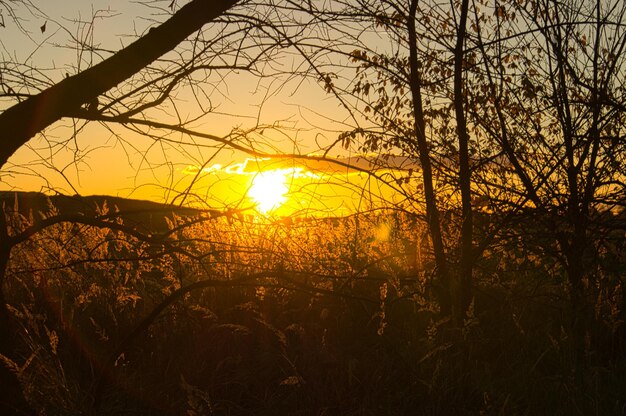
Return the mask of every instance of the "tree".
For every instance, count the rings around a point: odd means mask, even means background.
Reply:
[[[63,80],[51,87],[12,106],[0,114],[0,140],[2,144],[0,155],[0,166],[4,166],[10,156],[36,134],[63,117],[74,116],[79,113],[82,106],[97,101],[98,97],[147,66],[160,56],[169,51],[205,24],[217,18],[237,2],[234,0],[215,2],[203,0],[194,0],[182,8],[163,24],[150,30],[147,34],[102,62],[78,74]],[[9,373],[6,368],[2,366],[3,395],[0,400],[5,414],[16,414],[31,413],[26,407],[14,374]],[[6,307],[6,303],[2,295],[0,309],[0,325],[3,332],[0,337],[3,341],[0,351],[11,359],[15,336]],[[7,235],[6,227],[2,227],[2,238],[0,242],[2,275],[0,282],[0,294],[4,281],[4,274],[11,250]],[[94,112],[98,109],[92,107],[86,111]]]
[[[327,90],[344,100],[353,112],[355,124],[353,129],[342,134],[335,143],[370,154],[379,154],[378,163],[384,167],[386,158],[398,154],[408,158],[415,164],[401,167],[401,172],[390,179],[397,191],[406,196],[405,209],[424,214],[429,229],[437,278],[434,284],[443,315],[452,317],[457,324],[461,324],[471,301],[472,270],[476,257],[472,219],[472,201],[476,199],[472,185],[471,157],[477,153],[471,147],[466,118],[467,62],[467,33],[469,2],[462,2],[458,7],[412,1],[408,6],[394,1],[374,2],[362,1],[355,5],[347,1],[343,10],[327,12],[327,22],[351,25],[351,31],[340,32],[345,37],[335,50],[342,65],[356,71],[357,77],[343,81],[331,72],[325,77]],[[453,231],[454,237],[445,234],[451,212],[458,228]],[[380,37],[382,46],[375,41],[369,43],[364,40],[371,32]],[[419,171],[420,179],[414,176]]]
[[[577,1],[549,1],[446,3],[431,2],[359,2],[355,9],[346,4],[342,17],[362,25],[354,48],[337,49],[337,55],[352,59],[344,65],[357,71],[353,80],[329,76],[332,92],[343,97],[359,116],[354,128],[342,134],[337,142],[357,151],[376,153],[382,166],[390,155],[400,154],[420,163],[421,181],[411,181],[415,166],[395,171],[394,179],[408,196],[404,206],[425,214],[430,231],[440,292],[438,298],[444,314],[464,310],[470,296],[454,294],[456,288],[465,287],[472,276],[472,262],[478,261],[489,246],[513,249],[517,241],[524,241],[523,255],[558,264],[548,276],[567,289],[569,306],[564,310],[569,341],[566,359],[577,376],[583,373],[594,345],[608,318],[608,304],[620,304],[607,293],[623,295],[623,280],[615,275],[615,240],[623,229],[624,183],[624,83],[626,36],[624,32],[626,13],[623,2]],[[472,215],[486,215],[488,226],[479,231],[472,226]],[[587,380],[579,376],[573,389],[583,388]],[[612,329],[611,340],[623,339],[623,335]],[[367,37],[372,33],[378,34],[378,43]]]
[[[476,43],[482,54],[481,74],[476,80],[476,91],[486,91],[485,96],[478,93],[471,98],[473,116],[487,138],[497,144],[508,161],[508,168],[517,180],[502,185],[524,197],[517,208],[531,205],[551,240],[549,252],[560,262],[567,283],[571,307],[569,329],[575,344],[574,361],[584,360],[584,338],[590,336],[593,305],[602,290],[619,283],[607,281],[600,265],[615,223],[615,214],[621,211],[624,173],[620,163],[624,149],[624,83],[626,36],[626,8],[620,2],[572,1],[567,2],[535,1],[520,4],[513,2],[501,4],[494,15],[493,28],[487,33],[478,30]]]

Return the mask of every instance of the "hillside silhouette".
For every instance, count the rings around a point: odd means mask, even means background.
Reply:
[[[4,206],[6,211],[16,211],[27,217],[31,216],[35,219],[50,215],[52,209],[60,215],[77,214],[93,217],[102,214],[102,209],[106,206],[109,214],[115,214],[115,217],[121,218],[126,224],[131,225],[140,230],[156,232],[168,230],[166,218],[170,218],[174,215],[184,217],[193,217],[205,213],[217,214],[217,210],[204,210],[159,203],[151,201],[104,195],[81,196],[77,195],[71,196],[59,194],[55,195],[47,195],[37,192],[27,192],[1,191],[0,196],[0,203]]]

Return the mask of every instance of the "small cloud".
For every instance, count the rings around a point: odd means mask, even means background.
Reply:
[[[198,173],[199,169],[197,166],[189,165],[182,170],[182,172],[183,174],[188,175],[194,175]]]
[[[203,174],[218,173],[223,173],[231,175],[255,175],[261,172],[277,171],[294,178],[305,178],[318,179],[324,176],[338,175],[342,177],[355,175],[359,176],[367,172],[379,172],[393,170],[412,172],[419,168],[419,163],[407,157],[392,155],[377,156],[371,155],[359,155],[356,156],[332,159],[282,158],[248,158],[239,163],[235,163],[227,165],[217,164],[208,167],[188,166],[183,170],[183,174],[197,175],[201,168]]]

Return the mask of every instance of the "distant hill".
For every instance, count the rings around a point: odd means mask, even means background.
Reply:
[[[115,213],[127,223],[148,230],[155,231],[164,230],[166,226],[165,218],[170,217],[174,214],[185,217],[191,217],[206,213],[214,213],[218,211],[212,211],[181,207],[144,200],[131,199],[112,196],[96,195],[90,196],[46,195],[36,192],[26,192],[0,191],[0,204],[4,204],[5,210],[10,211],[16,210],[26,216],[32,215],[36,218],[40,217],[40,213],[46,214],[50,212],[50,203],[62,214],[74,214],[79,213],[88,216],[94,216],[101,212],[101,208],[106,204],[109,214]]]

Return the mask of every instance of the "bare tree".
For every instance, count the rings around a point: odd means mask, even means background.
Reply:
[[[626,9],[621,2],[573,1],[564,2],[540,1],[523,4],[502,3],[493,15],[493,32],[479,31],[477,43],[483,57],[483,79],[477,79],[477,91],[488,91],[487,99],[473,98],[472,114],[480,127],[500,148],[507,161],[507,168],[516,179],[506,184],[510,196],[517,194],[518,209],[531,206],[552,239],[549,250],[562,266],[569,290],[571,306],[569,326],[578,349],[575,354],[580,361],[584,355],[584,337],[589,335],[593,304],[608,283],[599,267],[607,246],[605,238],[611,235],[615,214],[621,212],[623,204],[624,174],[620,161],[623,157],[624,83],[626,36]]]
[[[11,155],[32,137],[53,123],[64,117],[77,115],[83,106],[89,114],[99,113],[98,97],[152,63],[157,58],[176,47],[179,43],[198,30],[205,24],[220,17],[226,10],[234,5],[236,1],[225,1],[217,3],[200,0],[195,0],[183,7],[164,23],[154,28],[135,42],[96,65],[73,76],[68,77],[39,93],[25,98],[14,93],[14,89],[5,90],[6,94],[13,95],[20,101],[0,114],[0,124],[2,147],[0,158],[0,165],[4,166]],[[30,413],[21,397],[15,376],[3,367],[2,374],[4,385],[2,403],[7,414]],[[2,326],[2,353],[11,358],[15,336],[6,307],[6,302],[2,299],[0,315]],[[1,249],[3,277],[12,247],[6,227],[2,227]],[[0,283],[4,286],[4,277]],[[164,98],[168,95],[166,88]],[[187,74],[183,68],[182,73]]]
[[[144,36],[100,63],[76,75],[69,77],[40,93],[24,100],[4,111],[0,116],[0,127],[3,132],[3,150],[0,156],[0,162],[3,166],[10,156],[33,136],[61,118],[73,113],[85,105],[89,105],[89,111],[97,111],[98,104],[94,104],[95,108],[90,106],[99,96],[146,67],[163,54],[171,50],[182,41],[207,23],[221,15],[237,2],[232,1],[215,4],[205,1],[193,1],[182,8],[163,24],[151,30]]]

